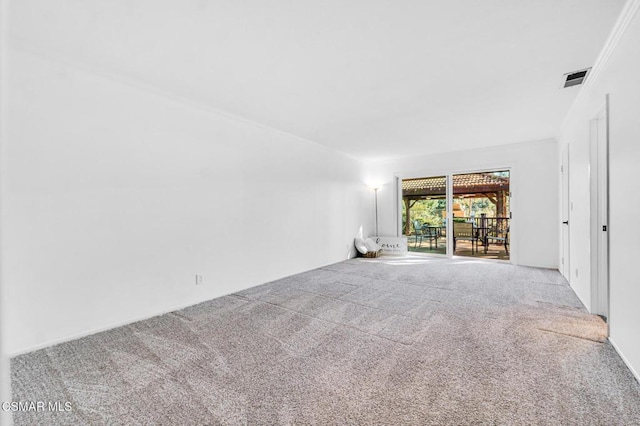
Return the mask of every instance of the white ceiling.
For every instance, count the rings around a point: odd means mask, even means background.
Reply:
[[[368,160],[543,139],[557,136],[561,122],[580,88],[560,89],[562,73],[592,66],[625,1],[621,0],[315,0],[164,0],[12,0],[11,5],[11,36],[15,41],[50,52],[59,57],[97,67],[247,119],[267,125]]]

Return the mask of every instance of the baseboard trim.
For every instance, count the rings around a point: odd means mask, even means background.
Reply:
[[[85,337],[95,334],[149,319],[189,307],[215,299],[233,294],[243,290],[298,274],[344,261],[346,259],[342,259],[337,261],[331,261],[328,263],[292,273],[283,277],[273,278],[268,281],[246,285],[224,294],[208,297],[204,299],[199,298],[182,304],[162,309],[159,311],[131,318],[100,327],[52,340],[13,352],[9,352],[5,354],[9,359],[18,356],[53,346]],[[355,246],[352,253],[355,258]],[[350,258],[348,254],[347,259]]]
[[[638,383],[640,383],[640,375],[629,362],[613,339],[609,336],[609,341],[615,350],[621,358],[625,364],[627,366]]]
[[[56,339],[21,350],[7,354],[10,359],[14,357],[50,347],[63,343],[79,339],[95,334],[149,319],[179,310],[205,302],[212,299],[199,300],[201,299],[164,309],[155,313],[132,318],[89,330]],[[212,298],[215,299],[215,298],[227,296],[234,293],[229,293]]]

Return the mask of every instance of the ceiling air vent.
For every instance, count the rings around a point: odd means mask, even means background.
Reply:
[[[583,83],[587,77],[588,73],[590,72],[591,68],[585,69],[564,74],[563,79],[563,88],[566,88],[579,85]]]

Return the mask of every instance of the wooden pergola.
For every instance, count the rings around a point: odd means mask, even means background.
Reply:
[[[476,198],[486,198],[496,206],[496,217],[507,217],[507,198],[509,194],[509,177],[497,175],[493,173],[472,173],[466,174],[453,175],[453,197]],[[409,235],[411,230],[410,210],[418,200],[437,199],[446,199],[446,176],[402,180],[403,201],[406,209],[407,219],[405,226],[405,234]]]

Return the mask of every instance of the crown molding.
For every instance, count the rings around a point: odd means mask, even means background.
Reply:
[[[559,137],[561,138],[566,125],[567,120],[571,117],[577,105],[579,105],[582,99],[588,91],[588,90],[599,78],[602,71],[605,67],[631,22],[640,8],[640,0],[628,0],[623,7],[619,16],[610,33],[593,66],[581,88],[566,114],[560,129]]]
[[[129,89],[155,96],[191,109],[220,117],[234,122],[261,129],[268,132],[278,134],[313,146],[321,150],[342,156],[361,163],[362,159],[350,153],[333,148],[307,138],[252,119],[217,108],[204,102],[178,93],[124,74],[103,68],[92,63],[72,58],[46,49],[38,44],[22,38],[13,37],[6,40],[9,47],[30,56],[35,57],[68,69],[90,75],[105,80],[128,87]]]
[[[640,0],[628,0],[625,4],[615,24],[593,66],[589,76],[587,78],[583,88],[591,86],[590,82],[596,80],[604,67],[605,67],[616,48],[620,40],[626,31],[630,23],[633,19],[635,15],[640,8]]]

